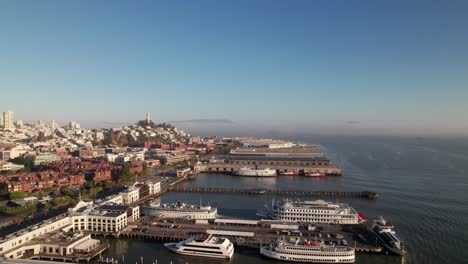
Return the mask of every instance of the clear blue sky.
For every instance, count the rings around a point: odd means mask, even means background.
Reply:
[[[106,122],[131,122],[142,118],[149,111],[159,120],[198,120],[223,119],[232,120],[237,128],[254,124],[259,129],[280,129],[279,125],[298,130],[392,133],[468,134],[468,1],[355,1],[349,0],[257,1],[43,1],[0,0],[0,110],[13,110],[17,120],[76,120],[89,126],[97,126]]]

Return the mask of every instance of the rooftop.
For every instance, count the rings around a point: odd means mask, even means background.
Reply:
[[[247,148],[241,148],[234,150],[231,151],[231,154],[247,154],[266,153],[264,154],[272,153],[301,154],[317,154],[321,153],[319,146],[315,145],[311,145],[311,146],[306,147],[302,147],[280,148]]]

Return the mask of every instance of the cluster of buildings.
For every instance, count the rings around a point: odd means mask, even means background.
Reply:
[[[63,175],[58,172],[50,171],[39,171],[41,172],[17,173],[19,174],[8,175],[0,178],[0,187],[10,193],[17,192],[24,192],[28,193],[44,191],[47,190],[58,189],[62,187],[77,188],[81,187],[85,184],[85,180],[83,174],[69,174]]]
[[[36,124],[27,124],[21,121],[13,122],[13,112],[2,112],[2,124],[8,124],[0,128],[0,171],[13,171],[22,169],[21,165],[10,162],[19,157],[33,157],[33,166],[42,166],[49,163],[55,163],[62,160],[68,160],[73,157],[89,159],[101,159],[110,163],[122,164],[128,162],[145,162],[149,167],[160,166],[163,159],[166,165],[174,165],[191,160],[198,155],[208,154],[219,146],[234,145],[231,139],[222,139],[218,137],[192,137],[183,131],[168,125],[154,125],[150,118],[150,113],[147,114],[146,121],[142,121],[137,124],[123,127],[106,129],[90,129],[82,128],[79,123],[72,121],[67,126],[61,126],[53,120],[49,125],[39,120]],[[112,175],[108,168],[96,171],[94,179],[98,182],[108,180]],[[121,145],[122,141],[127,143],[130,145]],[[132,146],[127,142],[132,141]]]
[[[67,126],[60,126],[57,122],[53,121],[49,124],[39,121],[35,124],[27,124],[20,120],[14,123],[13,120],[13,113],[9,111],[0,113],[0,160],[7,160],[16,158],[25,155],[30,155],[37,156],[37,160],[36,165],[45,162],[53,161],[71,156],[90,157],[100,157],[107,156],[111,160],[121,159],[127,161],[136,159],[140,160],[144,159],[144,153],[140,150],[144,147],[142,143],[139,151],[132,148],[124,147],[119,147],[119,142],[114,142],[113,136],[118,133],[119,137],[139,142],[145,139],[158,138],[159,140],[173,144],[190,136],[184,132],[176,128],[168,126],[160,126],[139,124],[116,128],[104,129],[90,129],[82,128],[79,123],[72,121]],[[102,147],[95,146],[106,141],[108,146]],[[151,122],[148,115],[147,122]]]
[[[88,261],[108,248],[107,244],[99,240],[91,238],[91,234],[115,234],[140,218],[140,207],[136,204],[141,198],[159,193],[161,189],[160,182],[142,182],[129,187],[124,191],[101,200],[91,201],[81,201],[66,213],[44,221],[40,223],[0,238],[0,257],[9,258],[38,258],[61,259],[65,261],[77,261],[81,260]]]
[[[61,160],[45,163],[40,166],[38,171],[30,172],[19,172],[8,175],[4,175],[0,177],[0,187],[10,193],[15,192],[23,192],[27,193],[38,192],[48,190],[59,189],[62,187],[79,188],[85,184],[87,180],[91,180],[95,183],[110,181],[118,178],[123,169],[123,165],[108,162],[104,160],[96,158],[92,159],[70,158]],[[131,173],[137,174],[143,172],[143,162],[133,161],[129,163]]]

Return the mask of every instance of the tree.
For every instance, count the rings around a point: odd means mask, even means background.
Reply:
[[[33,167],[34,169],[34,161],[35,157],[33,156],[20,156],[10,160],[12,163],[17,164],[24,165],[24,168],[20,170],[23,172],[28,172],[32,170]]]
[[[16,214],[18,215],[15,215],[14,220],[17,224],[19,226],[20,226],[23,220],[23,218],[20,214]]]
[[[23,198],[26,195],[22,192],[14,192],[10,194],[10,198],[11,200]]]
[[[45,216],[47,216],[49,211],[55,204],[53,201],[49,201],[51,202],[46,202],[44,203],[43,212]]]
[[[161,164],[162,166],[163,164],[163,166],[167,164],[167,158],[165,156],[161,156],[158,158]]]
[[[134,176],[131,171],[130,166],[131,168],[130,162],[126,162],[123,164],[123,168],[121,173],[120,174],[120,179],[124,181],[132,181],[134,180]]]
[[[67,187],[66,186],[62,186],[60,189],[60,194],[64,196],[67,196],[74,199],[75,197],[75,193]]]
[[[141,173],[142,176],[145,176],[149,174],[149,170],[146,164],[147,163],[143,163],[143,169]]]

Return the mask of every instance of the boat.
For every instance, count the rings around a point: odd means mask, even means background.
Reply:
[[[406,252],[404,247],[404,243],[397,237],[393,226],[382,217],[379,219],[373,221],[372,230],[376,235],[379,241],[385,249],[394,254],[402,256]]]
[[[104,264],[117,264],[118,262],[118,260],[114,260],[114,258],[104,258],[101,256],[97,261],[97,263]]]
[[[325,177],[326,175],[325,173],[315,172],[307,172],[303,175],[309,177]]]
[[[355,263],[355,250],[351,247],[346,246],[326,245],[322,243],[314,241],[307,241],[300,244],[300,240],[296,240],[295,243],[285,241],[282,239],[271,244],[260,247],[260,253],[266,257],[283,261],[313,263]]]
[[[342,203],[333,203],[322,200],[308,201],[292,201],[285,199],[286,200],[272,201],[271,207],[267,206],[270,212],[270,217],[276,220],[299,222],[317,223],[338,224],[359,224],[365,221],[364,216],[357,213],[353,208],[346,204]]]
[[[245,167],[240,169],[233,174],[241,176],[261,177],[268,177],[277,176],[277,174],[276,170],[268,169],[270,168],[262,169],[254,169]]]
[[[299,174],[300,173],[291,171],[289,172],[280,172],[280,175],[283,176],[299,176]]]
[[[234,253],[234,248],[233,243],[226,238],[216,237],[210,234],[203,234],[198,236],[192,237],[186,240],[175,243],[165,243],[164,245],[170,250],[178,254],[185,255],[203,257],[214,258],[227,259],[231,259]]]
[[[148,206],[143,206],[143,212],[145,215],[156,216],[162,218],[174,218],[197,219],[206,219],[204,220],[215,219],[217,216],[217,208],[208,205],[204,206],[200,204],[201,205],[195,205],[187,204],[180,202],[169,204],[152,203]]]

